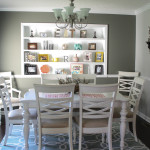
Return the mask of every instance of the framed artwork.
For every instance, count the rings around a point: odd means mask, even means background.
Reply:
[[[95,74],[103,74],[103,65],[95,65]]]
[[[37,58],[37,54],[36,53],[32,53],[26,52],[25,55],[25,62],[36,62]]]
[[[80,38],[86,38],[87,36],[87,30],[80,30]]]
[[[72,63],[71,65],[70,63],[70,68],[71,74],[83,74],[83,64],[77,63]]]
[[[96,43],[89,43],[88,48],[88,50],[96,50]]]
[[[41,62],[48,62],[49,60],[49,55],[47,54],[39,54],[38,57],[38,61]]]
[[[104,55],[104,52],[96,52],[95,59],[96,62],[104,62],[104,57],[103,59]]]
[[[36,75],[37,73],[37,65],[25,64],[25,75]]]
[[[28,43],[28,49],[35,50],[37,49],[37,43]]]
[[[92,62],[92,52],[85,52],[83,55],[83,61],[88,62]]]

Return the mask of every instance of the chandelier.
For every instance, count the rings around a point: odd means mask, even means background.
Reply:
[[[80,11],[73,12],[73,11],[75,7],[73,2],[75,1],[73,0],[69,0],[71,1],[70,6],[64,7],[65,10],[63,12],[63,9],[53,9],[56,20],[56,26],[61,29],[75,28],[79,30],[85,28],[87,25],[87,19],[90,9],[91,8],[80,8]]]

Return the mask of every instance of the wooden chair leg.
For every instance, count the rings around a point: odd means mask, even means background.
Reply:
[[[70,150],[74,150],[73,149],[72,136],[72,129],[69,133],[69,142]]]
[[[74,124],[73,131],[73,144],[77,143],[76,142],[76,134],[77,130],[75,125]]]
[[[9,135],[11,135],[13,126],[13,124],[10,124],[9,129]]]
[[[38,150],[41,150],[42,144],[42,137],[41,130],[39,130],[39,141]]]
[[[37,123],[35,122],[34,121],[33,125],[35,138],[35,142],[37,145]]]
[[[133,121],[133,132],[134,138],[136,142],[139,140],[137,140],[136,127],[136,121],[137,120]]]
[[[9,133],[9,123],[6,122],[5,131],[5,136],[4,145],[6,145]]]
[[[105,133],[102,133],[102,143],[106,142],[105,141]]]
[[[109,150],[112,150],[112,133],[111,129],[108,133],[108,140]]]
[[[79,135],[79,150],[83,149],[82,148],[82,132],[80,130]]]

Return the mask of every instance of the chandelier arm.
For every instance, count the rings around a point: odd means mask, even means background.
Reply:
[[[88,24],[77,23],[79,24],[78,26],[76,22],[74,22],[74,27],[79,30],[80,30],[86,27],[87,25]],[[83,27],[83,25],[84,25],[84,26]]]
[[[64,23],[64,26],[61,26],[62,22],[61,24],[59,21],[55,21],[57,22],[55,23],[58,28],[63,29],[68,28],[66,27],[70,24],[68,23]]]

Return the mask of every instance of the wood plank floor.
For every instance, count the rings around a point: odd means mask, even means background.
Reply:
[[[150,123],[147,122],[141,118],[137,116],[137,135],[140,140],[148,147],[150,148]],[[2,118],[2,125],[0,127],[0,143],[2,139],[4,137],[5,131],[5,120],[3,116]],[[131,132],[132,130],[132,124],[129,125]]]

